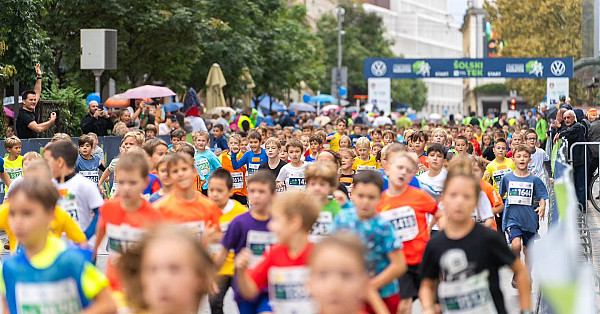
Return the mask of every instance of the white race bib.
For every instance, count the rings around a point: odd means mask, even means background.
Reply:
[[[231,172],[231,176],[233,180],[233,189],[242,189],[244,185],[244,174],[241,172]]]
[[[418,235],[419,231],[416,216],[414,209],[409,206],[404,206],[397,208],[386,211],[381,212],[380,214],[385,220],[390,221],[393,225],[395,229],[395,234],[398,239],[404,242],[412,240]]]
[[[58,201],[58,206],[60,206],[63,210],[67,212],[75,222],[79,222],[80,219],[79,214],[77,207],[77,202],[75,196],[67,193],[67,195],[62,195]]]
[[[333,216],[331,212],[324,211],[320,213],[320,214],[317,220],[313,226],[309,236],[309,240],[314,243],[318,242],[324,238],[325,236],[329,235],[332,227],[333,221]]]
[[[288,313],[306,314],[317,313],[317,307],[310,297],[310,293],[306,285],[309,274],[309,268],[304,266],[297,266],[295,267],[270,267],[268,275],[269,280],[268,287],[270,304],[274,313]]]
[[[503,170],[498,170],[493,172],[493,179],[496,184],[499,185],[502,180],[503,176],[512,171],[511,169],[501,169]]]
[[[79,313],[82,309],[82,305],[79,298],[79,294],[76,282],[72,277],[58,281],[43,283],[28,283],[18,282],[15,287],[16,304],[18,313],[65,313],[63,314]]]
[[[260,164],[255,163],[251,163],[247,166],[249,166],[248,173],[250,175],[258,171],[260,166]]]
[[[286,190],[290,191],[291,190],[304,190],[305,186],[305,184],[304,173],[300,172],[298,173],[290,173],[289,177],[286,180]]]
[[[98,183],[99,181],[99,174],[97,170],[93,171],[81,171],[78,173],[95,183]]]
[[[114,225],[109,223],[106,225],[107,247],[108,252],[122,253],[126,252],[128,248],[134,245],[140,241],[142,237],[146,232],[146,230],[138,228],[132,227],[126,224],[122,225]]]
[[[533,187],[533,183],[531,182],[510,181],[508,184],[508,194],[507,198],[508,204],[513,205],[523,205],[530,206],[532,205]]]
[[[376,166],[370,166],[362,165],[358,165],[357,167],[357,171],[372,170],[376,170]]]
[[[443,313],[457,313],[466,314],[489,313],[497,313],[495,305],[489,288],[488,277],[489,272],[487,270],[462,280],[450,282],[443,281],[439,283],[438,291],[440,301],[444,307]]]
[[[22,168],[20,167],[18,168],[5,168],[5,170],[11,180],[13,180],[22,175]]]
[[[246,247],[250,250],[252,254],[251,259],[251,267],[255,265],[262,260],[264,252],[272,245],[276,243],[276,237],[273,233],[265,231],[260,231],[250,230],[247,235]]]
[[[189,228],[191,232],[192,232],[201,238],[205,230],[205,222],[203,221],[195,221],[193,222],[188,222],[180,224],[185,228]]]
[[[203,176],[207,176],[210,172],[210,166],[208,160],[205,158],[201,158],[197,160],[196,160],[194,164],[198,170]]]

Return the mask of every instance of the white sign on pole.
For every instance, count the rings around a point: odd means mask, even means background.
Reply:
[[[385,111],[386,114],[389,114],[391,110],[391,78],[368,78],[368,94],[369,102],[373,105],[374,111],[376,107],[376,111],[378,112],[381,110]]]
[[[559,98],[562,96],[569,97],[569,78],[547,78],[547,97],[548,107],[556,106],[559,102]]]

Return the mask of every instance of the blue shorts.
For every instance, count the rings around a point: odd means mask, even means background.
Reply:
[[[507,228],[507,233],[509,237],[509,243],[513,243],[511,242],[516,238],[521,238],[522,241],[524,246],[526,247],[531,243],[529,242],[535,240],[538,236],[538,234],[533,232],[523,231],[522,231],[520,227],[516,226],[518,227],[511,227]]]
[[[268,293],[261,293],[254,302],[242,301],[238,301],[237,304],[240,314],[257,314],[267,312],[273,312],[269,304],[269,300]]]

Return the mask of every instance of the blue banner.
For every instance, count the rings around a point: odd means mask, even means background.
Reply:
[[[573,58],[499,58],[469,59],[465,58],[457,59],[400,59],[370,58],[364,60],[364,79],[384,77],[394,79],[444,78],[476,78],[480,77],[523,78],[538,79],[560,77],[573,78]]]

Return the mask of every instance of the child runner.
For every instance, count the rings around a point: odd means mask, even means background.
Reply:
[[[249,141],[250,151],[244,153],[242,157],[238,159],[237,157],[237,153],[231,153],[231,157],[233,169],[235,170],[239,169],[245,165],[248,170],[248,175],[250,176],[258,170],[261,164],[268,161],[265,149],[260,146],[262,140],[262,136],[257,132],[252,132],[249,136]]]
[[[219,156],[222,167],[229,172],[232,178],[233,182],[233,187],[234,193],[232,198],[236,200],[243,205],[247,205],[247,194],[246,174],[247,170],[245,166],[234,171],[232,164],[230,155],[226,153]],[[232,134],[229,139],[229,146],[232,151],[239,152],[240,147],[241,139],[240,135],[236,134]],[[241,158],[242,155],[238,154],[237,157]]]
[[[314,136],[311,136],[309,141],[310,145],[310,151],[309,155],[306,156],[305,160],[309,162],[315,161],[317,156],[323,149],[323,142],[322,137],[317,135],[312,135]]]
[[[249,249],[242,250],[235,258],[237,284],[241,295],[247,299],[255,298],[264,289],[268,287],[270,304],[274,313],[312,313],[315,309],[308,293],[304,288],[308,276],[308,259],[313,246],[308,240],[308,235],[319,215],[320,209],[314,198],[302,191],[291,191],[284,194],[276,199],[272,205],[271,213],[272,217],[268,225],[269,229],[277,236],[278,243],[265,253],[263,259],[255,266],[249,269],[252,253]],[[296,293],[283,293],[279,291],[293,291]]]
[[[149,173],[157,175],[157,169],[158,163],[161,158],[167,154],[168,149],[168,145],[164,140],[157,138],[150,138],[145,141],[142,147],[146,153],[150,158],[149,169]]]
[[[544,182],[545,178],[550,177],[550,181],[553,182],[552,176],[552,172],[551,163],[549,157],[544,150],[536,146],[538,140],[538,136],[535,129],[528,129],[525,136],[526,141],[525,145],[529,147],[532,151],[536,151],[531,155],[531,161],[528,166],[528,170],[532,173],[540,178]],[[544,168],[546,171],[545,173]]]
[[[305,170],[309,163],[301,160],[302,153],[302,145],[300,141],[296,140],[291,140],[285,145],[290,159],[290,163],[282,167],[276,180],[279,189],[285,187],[285,190],[304,190],[305,186]]]
[[[78,224],[81,229],[85,234],[87,239],[90,239],[95,233],[99,207],[103,205],[103,199],[95,184],[81,175],[74,172],[74,169],[77,157],[77,147],[70,141],[60,140],[46,146],[43,156],[44,160],[48,163],[54,178],[54,182],[60,194],[58,205],[69,214]]]
[[[176,152],[180,145],[186,141],[186,132],[182,129],[177,129],[173,131],[172,131],[170,135],[170,139],[171,143],[168,148],[171,153]]]
[[[168,178],[167,159],[166,154],[158,161],[157,166],[157,176],[161,183],[162,187],[160,190],[152,194],[148,200],[152,203],[154,203],[163,197],[171,192],[173,188],[173,184]]]
[[[216,270],[213,262],[198,238],[187,230],[174,226],[160,226],[145,234],[139,245],[127,251],[119,260],[118,266],[127,296],[128,305],[137,313],[198,313],[201,302],[212,289]]]
[[[210,199],[214,201],[223,213],[219,219],[220,228],[222,232],[226,233],[231,221],[236,217],[247,212],[248,209],[235,200],[229,198],[235,193],[233,187],[234,183],[230,173],[224,169],[217,169],[211,176],[209,180],[209,188],[208,195]],[[220,291],[216,294],[211,296],[210,300],[211,314],[223,314],[223,300],[231,284],[234,273],[234,268],[233,261],[234,255],[231,251],[227,256],[226,262],[224,263],[215,280]],[[220,245],[215,245],[210,247],[214,254],[220,252]]]
[[[142,147],[145,141],[144,136],[137,132],[127,132],[123,137],[121,141],[120,152],[123,153],[127,152],[131,147]],[[119,159],[116,157],[110,162],[108,167],[103,173],[98,185],[103,196],[108,196],[104,188],[104,183],[110,176],[114,172]],[[112,187],[110,192],[110,196],[116,196],[118,186],[115,181],[114,176],[113,177],[113,182]]]
[[[339,153],[341,161],[341,166],[339,171],[340,175],[340,183],[344,185],[350,194],[352,192],[353,182],[353,178],[356,172],[352,168],[354,163],[355,157],[354,151],[350,149],[340,149]]]
[[[218,156],[225,153],[229,153],[229,147],[226,139],[223,134],[224,132],[222,124],[215,124],[212,130],[212,133],[210,137],[210,148],[213,153]]]
[[[99,146],[98,137],[96,133],[90,132],[87,135],[92,138],[93,142],[92,150],[93,154],[94,155],[98,156],[98,157],[103,165],[105,165],[105,159],[104,161],[105,155],[103,149]]]
[[[28,152],[23,155],[23,169],[27,168],[28,164],[36,160],[42,160],[43,162],[43,158],[38,152],[32,151],[33,152]],[[11,182],[9,187],[5,194],[4,199],[7,199],[14,185],[18,184],[23,178],[23,174],[22,176],[18,177],[13,181]],[[5,182],[9,182],[8,179],[6,172],[2,172],[0,177],[6,176],[6,180]],[[0,164],[1,164],[3,160],[1,157],[0,160]],[[51,175],[50,173],[50,177],[52,177]],[[1,170],[1,165],[0,168]],[[4,177],[3,180],[4,181]]]
[[[411,313],[413,298],[418,297],[418,290],[421,279],[418,271],[424,249],[430,237],[428,230],[426,214],[432,215],[443,229],[443,216],[436,203],[427,193],[422,190],[409,186],[410,179],[417,173],[417,156],[411,152],[389,152],[386,172],[389,178],[389,185],[377,207],[383,218],[393,223],[396,230],[396,236],[404,243],[404,252],[408,269],[406,273],[399,278],[400,292],[401,299],[399,313]]]
[[[379,142],[374,142],[371,148],[371,152],[370,154],[375,157],[377,157],[377,155],[383,148],[383,144]],[[379,166],[378,167],[379,169]]]
[[[196,152],[195,148],[190,143],[184,142],[179,147],[176,152],[177,153],[181,153],[185,154],[189,156],[193,159]],[[194,182],[195,191],[202,192],[202,188],[204,184],[208,182],[208,179],[203,176],[202,173],[198,173],[196,170],[196,176]]]
[[[544,184],[540,178],[530,173],[527,169],[531,159],[531,150],[523,144],[515,147],[513,151],[516,168],[513,172],[506,174],[502,179],[500,186],[500,196],[506,196],[506,207],[503,218],[502,229],[508,234],[509,242],[512,250],[515,255],[520,257],[521,251],[525,254],[525,264],[527,264],[527,248],[538,235],[539,221],[544,217],[546,201],[548,198],[548,193]],[[539,199],[539,206],[535,208],[534,199]],[[516,277],[513,277],[513,288],[516,284]]]
[[[481,148],[479,142],[474,136],[475,130],[473,126],[469,124],[465,126],[464,134],[468,141],[473,145],[474,151],[474,155],[477,156],[481,156],[482,154]]]
[[[336,130],[337,132],[327,135],[326,139],[329,143],[329,149],[333,150],[334,151],[338,151],[340,148],[339,141],[341,137],[342,136],[346,134],[347,125],[347,121],[346,120],[342,118],[338,118],[335,123],[336,123]]]
[[[479,191],[479,179],[472,174],[470,161],[462,161],[451,165],[445,184],[442,202],[448,217],[446,227],[435,237],[430,240],[423,255],[422,269],[423,275],[419,297],[424,309],[423,313],[430,314],[439,312],[436,308],[436,299],[440,302],[444,313],[506,313],[502,292],[499,285],[498,269],[505,265],[509,265],[517,277],[521,313],[531,313],[531,290],[529,277],[526,269],[519,259],[508,249],[504,238],[497,233],[479,225],[472,220],[472,212],[477,203]],[[459,302],[467,298],[470,302]]]
[[[356,211],[345,211],[336,217],[334,223],[334,230],[346,229],[358,235],[367,251],[364,256],[369,274],[372,277],[368,287],[377,289],[386,306],[390,313],[396,313],[400,301],[398,279],[407,269],[405,258],[402,250],[403,244],[395,235],[393,226],[375,212],[377,205],[381,198],[383,181],[379,175],[372,171],[363,171],[355,176],[355,189],[352,195],[352,201],[356,207]],[[367,307],[367,312],[375,313],[371,302]]]
[[[306,160],[306,156],[310,155],[310,138],[308,135],[304,135],[304,133],[300,138],[300,140],[303,146],[303,153],[304,151],[303,157],[302,155],[303,160]]]
[[[376,158],[370,154],[371,146],[371,142],[365,137],[361,137],[363,138],[359,138],[355,146],[358,155],[355,159],[352,169],[357,172],[365,170],[373,170],[377,169]]]
[[[381,163],[382,169],[377,169],[376,172],[382,176],[384,182],[383,191],[387,190],[389,185],[389,179],[385,172],[388,162],[388,157],[390,153],[395,152],[399,152],[401,151],[406,152],[407,148],[403,145],[399,143],[393,143],[388,145],[382,149],[381,154]],[[413,176],[411,180],[409,185],[420,189],[420,184],[416,176]]]
[[[6,139],[4,143],[4,146],[7,152],[8,156],[3,158],[3,165],[4,171],[2,172],[7,174],[9,180],[4,179],[5,185],[5,194],[8,190],[8,186],[12,180],[14,180],[22,175],[23,163],[23,158],[24,157],[20,156],[22,147],[21,140],[15,136],[13,136]]]
[[[509,173],[515,169],[515,165],[512,159],[505,157],[507,149],[507,144],[506,140],[502,138],[497,138],[494,144],[494,153],[496,157],[492,162],[487,165],[486,170],[484,174],[483,179],[491,182],[495,190],[499,193],[499,186],[502,180],[503,176]],[[497,226],[502,226],[503,212],[497,214],[495,218]],[[498,230],[503,234],[503,229],[501,228]]]
[[[333,221],[337,214],[341,211],[341,207],[332,197],[333,192],[337,189],[339,182],[336,168],[332,165],[328,163],[319,163],[307,166],[305,175],[307,192],[315,197],[318,203],[322,208],[318,219],[311,231],[309,237],[310,241],[314,243],[318,242],[328,235],[329,235],[332,227]]]
[[[446,148],[439,144],[435,143],[428,147],[427,161],[429,165],[429,170],[421,174],[417,178],[422,189],[428,193],[433,199],[437,201],[438,197],[443,193],[443,185],[447,175],[447,171],[444,167],[446,163]],[[439,231],[438,225],[433,222],[432,215],[427,215],[429,227],[432,233]]]
[[[339,139],[339,143],[340,149],[351,149],[352,147],[352,142],[348,136],[344,135]]]
[[[205,177],[205,178],[209,178],[210,176],[216,169],[222,167],[219,158],[211,151],[206,149],[209,144],[209,140],[210,136],[208,132],[201,131],[193,134],[193,139],[196,152],[194,156],[194,165],[196,168],[198,173]],[[208,187],[208,181],[202,186],[202,194],[207,195]]]
[[[14,257],[4,261],[0,285],[4,298],[5,310],[11,313],[78,313],[82,311],[92,313],[115,313],[117,308],[108,288],[108,279],[88,261],[80,249],[69,248],[65,242],[50,234],[48,229],[55,216],[55,207],[60,196],[51,182],[35,178],[27,178],[15,187],[9,198],[10,206],[10,226],[16,235],[22,251],[17,253]],[[72,143],[67,143],[73,145],[73,164],[76,157],[76,149]]]
[[[249,200],[252,204],[250,212],[242,214],[232,220],[227,229],[221,243],[222,247],[216,259],[218,265],[222,265],[225,261],[231,251],[236,255],[245,248],[249,248],[252,253],[251,263],[255,264],[261,260],[263,254],[270,246],[276,242],[274,234],[268,230],[267,225],[270,219],[270,214],[269,207],[275,196],[275,178],[269,171],[261,170],[248,178],[248,184]],[[268,295],[265,290],[256,297],[247,301],[240,295],[237,283],[236,277],[233,277],[232,287],[234,291],[234,298],[241,314],[254,314],[272,311],[269,302]]]
[[[383,142],[384,146],[392,143],[396,142],[396,136],[393,131],[389,130],[385,130],[383,134]]]
[[[78,140],[79,152],[76,163],[75,168],[75,172],[80,174],[96,184],[98,183],[99,179],[99,170],[104,170],[104,166],[102,164],[100,159],[97,155],[93,154],[93,138],[87,135],[81,135]]]
[[[468,144],[469,142],[467,138],[463,136],[459,136],[455,138],[455,149],[457,153],[457,155],[468,155],[467,150],[469,146]]]
[[[268,158],[268,161],[260,165],[259,168],[261,170],[268,170],[272,172],[275,177],[277,177],[282,169],[287,163],[283,161],[279,158],[280,150],[282,149],[281,142],[276,138],[268,138],[265,142],[265,148],[266,154]]]

